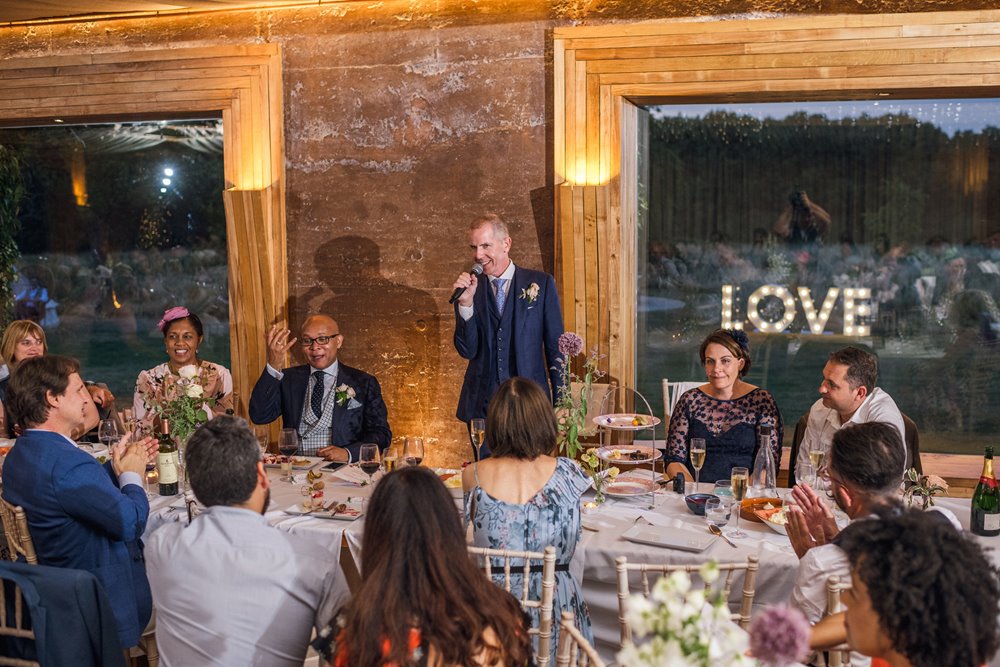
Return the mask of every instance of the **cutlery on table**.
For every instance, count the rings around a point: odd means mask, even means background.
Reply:
[[[737,546],[730,538],[726,536],[718,526],[714,524],[709,524],[709,531],[715,535],[722,538],[724,541],[734,548],[738,548]]]

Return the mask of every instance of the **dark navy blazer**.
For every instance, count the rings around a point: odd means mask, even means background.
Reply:
[[[457,301],[455,307],[456,326],[453,343],[461,356],[469,361],[457,409],[457,417],[463,421],[485,417],[488,404],[500,383],[513,376],[522,376],[535,381],[552,399],[561,381],[557,368],[562,357],[558,350],[558,338],[564,331],[559,301],[554,278],[549,274],[516,266],[512,282],[508,287],[503,316],[499,315],[488,278],[481,276],[474,296],[472,317],[466,322],[459,314]],[[522,292],[529,289],[533,283],[538,286],[538,297],[533,301],[522,296]]]
[[[387,420],[387,411],[377,379],[373,376],[339,362],[336,385],[346,384],[356,392],[354,399],[362,406],[354,409],[349,409],[350,401],[341,406],[334,401],[331,444],[346,448],[355,462],[359,459],[361,443],[376,443],[383,450],[389,446],[392,436]],[[265,370],[253,388],[248,409],[251,421],[258,424],[267,424],[282,416],[284,428],[298,428],[302,413],[310,374],[313,370],[308,364],[284,369],[280,382]]]
[[[120,490],[110,462],[102,466],[95,458],[79,449],[59,433],[29,429],[16,442],[4,462],[3,495],[7,502],[24,507],[39,564],[85,570],[96,575],[111,603],[122,647],[135,646],[151,615],[151,596],[144,565],[140,538],[145,528],[149,510],[146,494],[142,487],[130,483]]]

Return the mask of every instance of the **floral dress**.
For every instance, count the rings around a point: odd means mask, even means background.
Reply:
[[[706,457],[699,479],[711,482],[721,479],[729,479],[734,466],[743,466],[752,470],[757,450],[757,427],[763,425],[772,426],[770,442],[776,468],[780,465],[783,423],[773,396],[764,389],[756,388],[741,397],[733,399],[717,399],[696,388],[681,394],[671,416],[667,441],[667,462],[681,462],[695,475],[689,454],[690,438],[704,438],[706,445]]]
[[[154,407],[163,403],[180,376],[172,372],[167,362],[150,369],[142,371],[137,378],[133,402],[133,416],[144,424],[152,424],[156,416]],[[216,414],[225,414],[227,410],[233,409],[233,381],[229,370],[220,365],[203,360],[198,363],[198,384],[202,387],[204,398],[215,399],[214,405],[210,405],[210,412]]]
[[[553,665],[558,641],[558,620],[565,609],[574,613],[576,627],[593,643],[589,612],[578,583],[568,569],[581,534],[580,497],[590,486],[591,481],[576,463],[566,457],[559,457],[554,472],[546,484],[524,504],[508,503],[494,498],[477,484],[466,498],[466,514],[473,526],[475,546],[522,551],[542,551],[551,544],[556,550],[556,573],[551,652]],[[523,584],[522,575],[513,572],[520,567],[515,560],[511,567],[511,591],[519,596]],[[533,599],[541,599],[541,572],[532,574],[528,595]],[[538,626],[540,611],[536,608],[527,610],[534,628]],[[504,582],[502,571],[492,576],[501,587]],[[500,560],[494,566],[503,568]]]

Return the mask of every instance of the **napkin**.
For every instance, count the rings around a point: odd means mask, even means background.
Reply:
[[[362,471],[359,467],[351,465],[345,465],[332,472],[332,476],[343,481],[360,486],[369,484],[369,478],[367,474]],[[373,476],[373,480],[377,481],[382,473],[379,471]]]

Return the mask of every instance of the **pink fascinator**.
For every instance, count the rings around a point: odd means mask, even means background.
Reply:
[[[165,311],[162,318],[157,325],[159,330],[163,332],[166,325],[175,320],[184,318],[189,316],[189,310],[183,307],[175,306]]]

